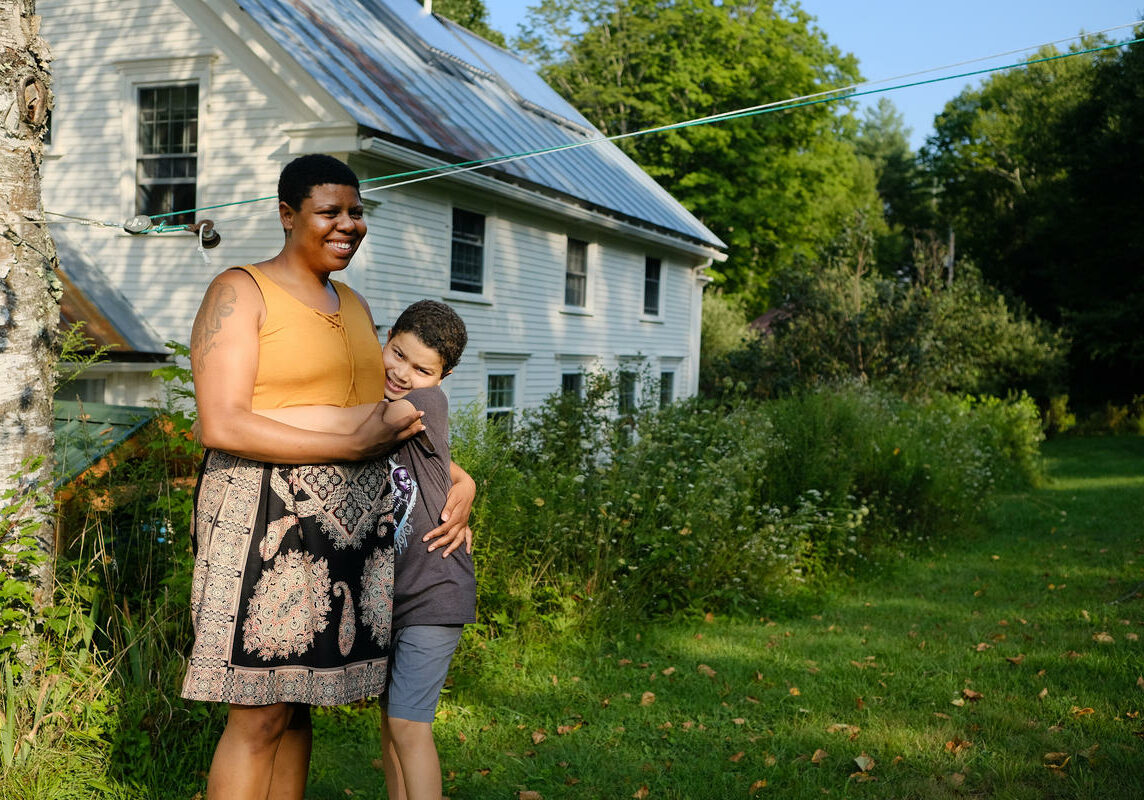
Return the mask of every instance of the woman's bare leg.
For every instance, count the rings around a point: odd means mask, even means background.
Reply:
[[[273,762],[272,777],[267,800],[302,800],[304,793],[310,759],[312,740],[312,728],[309,705],[293,704],[293,712],[289,723],[281,739]]]
[[[276,752],[290,722],[293,707],[285,703],[263,706],[230,705],[226,726],[217,746],[212,762],[207,787],[207,800],[265,800],[269,791]]]

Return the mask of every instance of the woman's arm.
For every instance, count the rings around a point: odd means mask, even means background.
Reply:
[[[214,279],[208,289],[193,325],[191,343],[191,359],[203,446],[256,460],[280,463],[322,463],[356,460],[377,456],[424,428],[417,417],[409,416],[402,425],[383,419],[388,403],[380,402],[352,433],[312,432],[253,413],[251,406],[258,363],[258,332],[263,312],[262,296],[251,276],[240,270],[228,270]]]
[[[448,493],[445,505],[440,517],[442,524],[424,536],[422,542],[433,540],[428,548],[429,552],[445,546],[442,557],[447,557],[464,543],[467,553],[471,553],[472,532],[468,524],[476,492],[475,482],[456,462],[450,461],[450,474],[453,484]]]

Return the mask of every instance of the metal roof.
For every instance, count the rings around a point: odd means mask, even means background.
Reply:
[[[99,403],[81,403],[56,399],[54,403],[54,425],[57,486],[71,482],[155,417],[157,410],[141,407],[108,405]]]
[[[358,124],[384,136],[455,161],[479,160],[600,138],[600,132],[543,81],[524,61],[461,27],[424,11],[418,0],[237,0],[238,5],[347,110]],[[492,175],[548,191],[618,217],[636,221],[715,248],[725,248],[724,243],[610,141],[562,152],[551,153],[489,168]]]
[[[135,310],[131,303],[113,284],[94,261],[65,232],[57,228],[52,234],[60,264],[58,274],[64,286],[61,308],[61,324],[68,325],[81,320],[87,324],[84,333],[97,344],[111,348],[108,356],[111,361],[138,358],[165,360],[168,352],[164,342]]]

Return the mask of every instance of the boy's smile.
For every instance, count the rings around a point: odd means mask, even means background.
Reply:
[[[396,400],[401,398],[411,390],[439,385],[444,377],[442,357],[436,350],[426,345],[412,332],[406,330],[394,335],[391,330],[383,350],[383,360],[385,371],[384,393],[387,400]]]

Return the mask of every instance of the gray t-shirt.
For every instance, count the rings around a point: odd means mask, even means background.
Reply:
[[[411,390],[404,398],[424,413],[425,432],[404,443],[393,455],[394,460],[408,469],[418,486],[417,499],[406,524],[395,541],[395,593],[393,615],[393,629],[415,625],[448,625],[475,622],[475,580],[472,559],[462,546],[443,559],[440,548],[432,552],[427,551],[428,544],[420,538],[440,524],[440,515],[451,487],[447,399],[439,387]],[[427,435],[430,447],[423,441]]]

